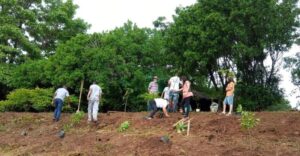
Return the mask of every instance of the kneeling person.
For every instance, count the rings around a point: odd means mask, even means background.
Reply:
[[[154,100],[149,101],[150,106],[151,110],[151,111],[148,117],[146,118],[148,119],[152,119],[157,111],[158,111],[158,108],[162,108],[163,112],[166,117],[170,117],[169,116],[167,112],[167,107],[169,103],[168,102],[166,99],[159,98],[155,98]]]

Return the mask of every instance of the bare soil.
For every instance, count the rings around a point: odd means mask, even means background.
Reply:
[[[275,155],[290,156],[300,156],[300,112],[257,112],[255,117],[260,118],[260,123],[250,131],[242,130],[240,126],[239,116],[227,116],[211,113],[195,112],[191,113],[191,129],[189,137],[185,133],[179,134],[172,127],[182,116],[178,113],[171,113],[171,118],[155,118],[151,120],[146,120],[142,118],[148,114],[146,112],[132,113],[125,113],[119,112],[100,114],[99,117],[100,121],[98,125],[92,124],[87,124],[86,117],[76,126],[71,128],[66,132],[64,139],[58,136],[59,131],[69,122],[70,114],[62,114],[62,120],[58,122],[52,122],[52,113],[24,113],[6,112],[0,114],[0,155],[23,155],[52,155],[83,156],[88,155],[115,156],[119,155],[124,156],[149,156],[175,156],[182,155],[195,156],[204,155],[223,156],[254,155],[271,156]],[[125,121],[129,121],[131,125],[127,131],[123,132],[118,132],[117,130],[120,124]],[[160,142],[160,138],[166,135],[170,136],[170,143]]]

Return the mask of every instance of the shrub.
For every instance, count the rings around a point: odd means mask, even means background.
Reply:
[[[1,101],[0,104],[0,111],[49,111],[51,108],[52,94],[53,89],[52,88],[46,89],[36,88],[34,89],[17,89],[9,93],[6,101]]]
[[[253,128],[259,123],[260,119],[256,118],[255,117],[253,112],[242,111],[241,123],[241,127],[244,129],[249,130]]]

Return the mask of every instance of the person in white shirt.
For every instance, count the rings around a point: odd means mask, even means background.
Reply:
[[[89,91],[87,97],[88,102],[89,100],[88,105],[88,122],[95,121],[93,122],[97,123],[97,118],[99,106],[99,102],[101,97],[102,91],[99,85],[97,85],[94,81],[93,84],[90,86]]]
[[[59,121],[61,115],[61,111],[63,106],[63,104],[65,97],[67,97],[68,103],[69,107],[70,106],[69,93],[66,86],[61,87],[63,88],[58,88],[54,94],[53,98],[52,103],[55,107],[54,116],[53,121]]]
[[[152,119],[157,111],[158,111],[158,108],[161,108],[162,109],[165,116],[168,117],[169,117],[167,110],[167,108],[168,104],[169,104],[167,100],[162,98],[155,98],[154,100],[150,100],[149,102],[151,109],[151,111],[148,117],[145,118],[148,119]]]
[[[169,82],[168,84],[164,89],[161,95],[161,98],[165,99],[169,102],[170,87],[170,86]],[[171,111],[169,106],[168,109],[169,113]]]
[[[178,74],[176,74],[176,75],[170,78],[169,80],[170,88],[169,86],[170,91],[169,95],[170,107],[170,111],[173,112],[177,112],[178,106],[179,93],[180,89],[179,91],[179,85],[181,84],[180,77],[179,79]]]

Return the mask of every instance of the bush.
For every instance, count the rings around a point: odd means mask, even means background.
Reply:
[[[36,112],[44,111],[48,111],[50,110],[52,106],[51,105],[53,90],[52,88],[46,89],[36,88],[34,89],[17,89],[9,93],[9,94],[6,101],[0,101],[0,111],[38,111]]]

